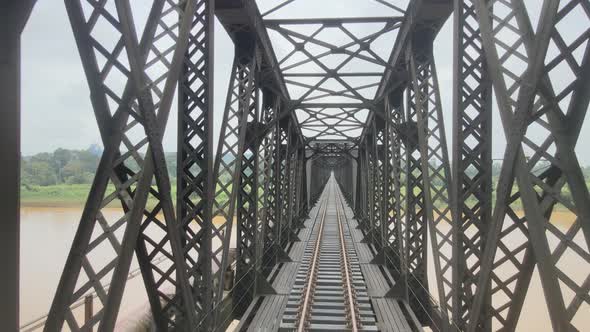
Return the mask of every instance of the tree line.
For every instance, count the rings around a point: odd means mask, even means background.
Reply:
[[[24,187],[38,186],[48,186],[62,184],[91,184],[102,153],[102,148],[97,145],[92,145],[84,150],[74,150],[59,148],[52,152],[45,152],[21,158],[21,182]],[[168,152],[165,157],[170,178],[176,178],[176,152]],[[493,163],[492,174],[495,182],[500,172],[501,165],[498,161]],[[585,166],[583,170],[586,180],[590,179],[590,166]],[[467,170],[467,174],[471,172],[475,170]],[[543,167],[540,167],[539,172],[543,171]]]
[[[102,154],[102,148],[97,145],[92,145],[84,150],[75,150],[59,148],[52,152],[45,152],[21,158],[21,185],[26,187],[39,186],[47,186],[65,184],[91,184]],[[170,177],[176,177],[176,153],[167,153],[166,156],[167,165]]]

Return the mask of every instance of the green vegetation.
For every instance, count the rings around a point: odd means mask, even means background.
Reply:
[[[33,156],[23,157],[21,165],[21,204],[33,206],[83,206],[87,198],[94,175],[99,162],[102,151],[100,147],[94,145],[85,150],[76,150],[58,149],[52,153],[40,153]],[[172,198],[176,199],[176,153],[166,153],[166,160],[167,166],[172,182]],[[492,175],[495,189],[500,171],[500,163],[495,162],[493,166]],[[585,166],[582,171],[590,188],[590,166]],[[229,181],[229,174],[223,174],[224,182]],[[538,172],[544,171],[544,167],[540,166]],[[434,182],[435,187],[443,184]],[[148,201],[148,205],[153,205],[153,201]],[[564,194],[568,195],[567,188]],[[114,188],[109,188],[110,192]],[[226,196],[221,199],[226,200]]]
[[[95,144],[84,150],[76,150],[58,149],[51,153],[43,153],[21,158],[21,204],[32,206],[83,206],[86,200],[103,150]],[[175,153],[167,153],[166,158],[168,170],[175,183],[176,171],[176,160]],[[173,199],[177,188],[173,184]],[[115,188],[109,187],[107,191],[111,191]]]
[[[21,204],[27,206],[36,206],[51,207],[55,206],[62,207],[82,207],[85,203],[92,184],[61,184],[45,186],[30,186],[27,188],[21,185]],[[153,207],[156,202],[151,196],[148,199],[148,206]],[[176,191],[176,185],[172,184],[172,198],[175,199]],[[112,192],[115,188],[110,184],[106,192]],[[113,206],[118,205],[119,201],[115,200],[112,204]]]
[[[85,202],[90,188],[90,184],[53,184],[55,185],[41,186],[21,186],[21,204],[32,206],[82,206]]]
[[[21,204],[28,205],[48,206],[83,205],[87,197],[94,174],[100,158],[101,150],[95,146],[91,146],[89,149],[80,151],[74,150],[58,149],[52,153],[41,153],[28,157],[23,157],[21,161]]]
[[[25,206],[44,206],[48,207],[59,206],[84,206],[103,150],[98,145],[94,145],[85,150],[76,150],[58,149],[52,153],[41,153],[31,156],[23,157],[21,161],[21,204]],[[172,199],[176,200],[176,153],[172,152],[165,155],[168,172],[171,179],[172,191]],[[230,174],[223,173],[222,177],[225,183],[229,181]],[[148,206],[154,206],[155,200],[150,196],[148,200]],[[219,199],[223,202],[227,200],[226,194],[221,194]],[[107,188],[107,192],[111,192],[115,189],[112,185]]]
[[[101,154],[90,149],[81,151],[61,149],[61,148],[52,153],[40,153],[30,157],[23,157],[21,163],[21,183],[26,188],[34,186],[53,186],[63,184],[90,184]]]

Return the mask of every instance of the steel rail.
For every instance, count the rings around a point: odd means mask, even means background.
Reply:
[[[323,200],[323,211],[318,233],[318,236],[316,240],[314,251],[308,277],[306,284],[305,294],[300,308],[299,320],[297,324],[297,331],[301,332],[305,331],[305,324],[310,313],[313,297],[313,293],[315,286],[315,281],[317,273],[321,248],[321,243],[323,232],[329,196],[329,193],[327,198]]]
[[[339,204],[336,204],[336,212],[341,250],[341,257],[343,273],[342,273],[343,283],[345,287],[345,300],[349,315],[351,326],[351,331],[356,332],[361,328],[357,319],[360,315],[358,311],[358,308],[355,304],[355,292],[351,281],[352,279],[350,274],[348,257],[345,240],[343,226],[341,220]],[[337,189],[335,194],[340,201],[341,199]]]

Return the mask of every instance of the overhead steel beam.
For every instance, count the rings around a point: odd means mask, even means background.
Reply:
[[[369,108],[373,106],[371,103],[298,103],[296,108],[302,108],[300,109],[307,108],[351,108],[362,109]],[[294,104],[297,102],[291,102]]]
[[[411,2],[408,7],[401,27],[398,33],[396,41],[388,62],[389,66],[386,70],[380,83],[375,97],[375,101],[379,101],[383,99],[388,91],[395,89],[399,82],[398,77],[405,72],[404,63],[405,49],[410,41],[414,40],[419,44],[431,44],[442,26],[450,16],[453,10],[453,0],[416,0]]]
[[[340,18],[321,18],[299,19],[268,19],[263,21],[267,25],[294,24],[298,24],[302,25],[309,24],[318,24],[335,25],[357,23],[393,23],[400,22],[404,19],[403,15],[398,17],[362,17]]]
[[[280,70],[276,56],[261,15],[255,1],[229,0],[217,0],[215,3],[215,13],[220,22],[236,45],[246,42],[256,42],[257,46],[261,51],[261,60],[259,66],[263,76],[261,84],[265,85],[276,92],[283,100],[290,100],[289,94]]]
[[[18,34],[22,33],[27,22],[37,1],[37,0],[8,0],[3,2],[0,6],[0,10],[2,10],[3,17],[3,21],[6,25],[6,32],[18,32]]]
[[[215,3],[215,14],[236,46],[242,48],[244,47],[243,43],[250,43],[255,42],[260,52],[261,57],[258,65],[260,73],[259,82],[259,87],[265,87],[275,93],[283,102],[289,101],[290,97],[268,34],[261,14],[257,6],[255,1],[229,0],[217,0]],[[266,131],[271,130],[273,124],[290,115],[290,121],[298,122],[293,112],[289,112],[283,116],[279,116],[274,119],[267,126]],[[299,126],[296,126],[299,136],[303,137]]]

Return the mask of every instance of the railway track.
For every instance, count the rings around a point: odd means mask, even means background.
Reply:
[[[341,197],[338,189],[333,180],[328,184],[329,190],[325,191],[320,201],[319,217],[312,228],[312,235],[305,249],[305,253],[297,273],[295,284],[289,296],[286,310],[281,323],[281,330],[312,331],[377,331],[375,314],[371,305],[354,246],[351,240],[347,222],[340,203]]]

